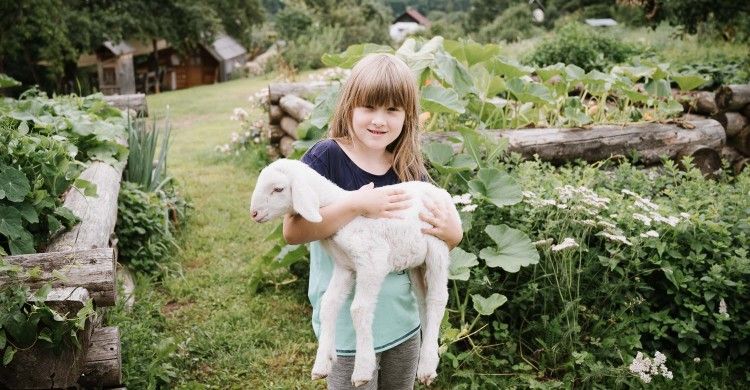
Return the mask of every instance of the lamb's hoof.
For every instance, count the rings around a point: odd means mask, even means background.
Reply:
[[[358,387],[366,384],[372,380],[373,374],[375,370],[374,364],[371,369],[369,365],[363,365],[369,367],[357,367],[355,362],[355,368],[352,375],[351,380],[353,386]]]
[[[418,373],[417,377],[418,377],[419,382],[426,386],[430,386],[433,381],[437,376],[437,374],[434,370],[432,373]]]
[[[327,359],[317,359],[313,367],[311,375],[312,380],[316,380],[326,378],[329,374],[331,370],[332,366],[332,359]]]

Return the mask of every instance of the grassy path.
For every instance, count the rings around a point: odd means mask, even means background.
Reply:
[[[182,271],[170,274],[159,285],[141,279],[137,293],[139,303],[132,313],[133,317],[129,336],[123,336],[123,359],[143,360],[129,362],[133,369],[126,376],[138,375],[139,380],[151,382],[168,377],[175,388],[253,388],[323,388],[323,383],[313,383],[308,378],[316,344],[309,323],[310,310],[306,300],[306,287],[298,282],[279,290],[272,288],[253,294],[249,291],[250,263],[255,256],[269,248],[263,239],[274,225],[257,225],[248,218],[248,200],[256,178],[255,167],[248,157],[224,157],[214,150],[215,146],[228,142],[231,133],[238,130],[238,123],[229,120],[233,107],[248,107],[247,97],[270,83],[262,79],[243,79],[224,83],[149,96],[148,104],[151,115],[163,116],[168,104],[173,126],[168,165],[169,174],[176,177],[194,207],[190,219],[180,232],[177,259]],[[138,335],[155,335],[158,340],[147,345]],[[256,111],[251,116],[262,115]]]

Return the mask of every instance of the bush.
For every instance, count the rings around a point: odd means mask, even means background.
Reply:
[[[172,235],[172,226],[170,220],[170,213],[171,205],[167,198],[162,198],[155,193],[142,191],[139,184],[123,181],[118,200],[118,217],[115,230],[118,241],[119,260],[128,264],[136,271],[144,273],[157,275],[162,271],[163,266],[170,257],[172,250],[176,245]]]
[[[482,27],[477,34],[477,40],[481,42],[487,42],[498,43],[502,41],[513,42],[528,38],[542,33],[544,30],[534,23],[532,19],[532,10],[527,4],[521,3],[507,9],[490,23]]]
[[[280,38],[288,41],[292,41],[307,33],[314,21],[312,13],[306,8],[287,6],[276,14],[275,23],[275,27]]]
[[[605,70],[613,65],[627,60],[638,51],[635,46],[621,42],[613,37],[609,36],[580,23],[571,23],[561,28],[553,38],[544,41],[527,57],[526,62],[541,66],[552,65],[559,62],[577,65],[587,71],[595,69],[600,70]]]
[[[324,26],[316,29],[300,37],[296,40],[289,43],[282,53],[282,58],[297,71],[308,69],[317,69],[324,66],[320,58],[326,53],[337,52],[340,50],[341,43],[344,39],[344,30],[339,27],[334,27]]]

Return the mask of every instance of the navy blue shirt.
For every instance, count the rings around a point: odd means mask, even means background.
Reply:
[[[354,163],[335,141],[331,139],[327,139],[316,143],[300,160],[314,169],[319,173],[347,191],[354,191],[372,182],[375,187],[396,184],[400,182],[394,170],[391,167],[384,175],[376,175],[368,172],[362,169]]]
[[[421,329],[416,299],[412,292],[409,276],[404,272],[389,274],[384,280],[377,301],[372,325],[373,345],[376,352],[381,352],[394,347],[414,336]],[[343,189],[352,191],[372,182],[377,187],[398,183],[399,179],[392,168],[382,175],[376,175],[363,170],[352,161],[334,140],[327,139],[317,143],[300,159]],[[333,261],[316,240],[310,244],[310,277],[308,289],[308,296],[313,308],[312,324],[315,334],[319,337],[320,325],[320,302],[332,276],[333,268]],[[335,342],[338,355],[351,356],[356,352],[356,338],[349,309],[354,295],[350,293],[338,314],[336,325]]]

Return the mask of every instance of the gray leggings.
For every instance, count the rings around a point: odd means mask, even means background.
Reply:
[[[377,367],[373,375],[373,380],[358,388],[352,387],[351,378],[354,366],[354,356],[338,356],[327,379],[328,390],[342,390],[346,389],[369,390],[381,389],[390,390],[396,390],[413,389],[416,376],[421,340],[420,334],[418,333],[392,349],[376,354]]]

